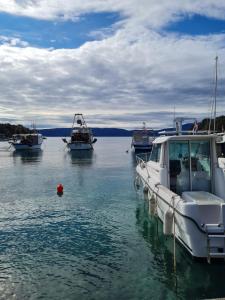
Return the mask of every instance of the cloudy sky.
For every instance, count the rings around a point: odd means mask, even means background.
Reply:
[[[22,123],[29,126],[34,120],[39,128],[58,127],[70,127],[74,113],[84,113],[90,126],[101,127],[110,127],[133,128],[140,126],[144,120],[149,127],[159,128],[171,125],[175,105],[177,116],[204,118],[209,115],[211,99],[213,95],[215,68],[215,55],[219,56],[218,67],[219,84],[218,89],[218,115],[225,114],[224,98],[225,94],[225,0],[219,0],[72,0],[0,0],[0,122]]]

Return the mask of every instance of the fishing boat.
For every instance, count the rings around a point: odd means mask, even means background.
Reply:
[[[154,131],[146,128],[146,125],[144,121],[142,129],[134,130],[132,140],[131,147],[133,147],[135,152],[150,152],[152,148],[152,143],[154,139]]]
[[[14,148],[16,150],[34,150],[41,149],[42,141],[43,143],[43,138],[42,134],[36,133],[32,133],[28,134],[17,134],[13,135],[11,140],[9,142]]]
[[[208,262],[213,258],[225,258],[225,182],[223,170],[219,165],[216,150],[216,145],[219,137],[215,134],[196,135],[198,134],[186,135],[178,134],[180,135],[163,136],[156,138],[153,143],[153,148],[149,160],[145,160],[137,156],[137,166],[136,170],[137,174],[136,182],[143,185],[144,189],[148,194],[148,198],[150,202],[154,207],[154,211],[163,223],[164,234],[169,235],[173,235],[193,257],[202,258],[207,258]]]
[[[67,144],[68,149],[73,150],[89,150],[93,149],[93,145],[97,140],[97,139],[93,137],[93,134],[91,129],[87,127],[86,123],[84,119],[83,114],[75,114],[74,117],[72,126],[71,133],[70,141],[67,141],[66,138],[62,138],[63,142]]]

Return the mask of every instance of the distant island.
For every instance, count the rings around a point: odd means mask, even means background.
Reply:
[[[133,130],[129,130],[117,128],[92,128],[94,136],[99,137],[131,137],[133,134]],[[3,124],[0,124],[0,137],[10,138],[14,134],[25,134],[33,131],[21,125],[14,125],[7,123]],[[71,132],[71,128],[51,128],[47,129],[38,129],[38,132],[47,137],[65,137],[70,136]],[[225,116],[222,115],[216,118],[216,132],[224,132],[225,126]],[[209,126],[210,118],[206,118],[198,123],[198,130],[208,130]],[[158,130],[154,130],[154,136],[158,136],[160,131],[170,131],[175,129],[171,127],[172,128],[166,128]],[[183,130],[192,130],[193,126],[193,123],[183,124]],[[213,130],[213,120],[211,120],[211,130]]]
[[[125,130],[126,129],[112,128],[92,128],[93,135],[99,137],[127,137],[132,136],[133,131]],[[49,129],[40,129],[39,132],[45,136],[48,137],[66,137],[70,136],[71,132],[71,128],[51,128]]]

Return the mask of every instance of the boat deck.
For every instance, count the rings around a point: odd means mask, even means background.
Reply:
[[[189,192],[184,192],[182,193],[182,197],[185,201],[194,203],[200,205],[220,204],[225,203],[225,201],[215,195],[208,192],[202,191],[187,191]]]

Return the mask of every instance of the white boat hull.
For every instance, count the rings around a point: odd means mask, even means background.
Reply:
[[[165,215],[169,209],[174,212],[175,217],[173,221],[175,220],[175,225],[173,228],[173,235],[175,231],[176,238],[186,249],[193,257],[202,258],[209,258],[209,252],[209,251],[215,255],[210,255],[210,257],[220,257],[224,258],[225,245],[224,226],[219,227],[219,224],[224,223],[225,215],[225,203],[216,204],[212,203],[212,204],[199,205],[195,203],[186,202],[179,196],[175,194],[165,187],[154,181],[149,175],[145,167],[144,167],[139,164],[137,167],[137,174],[143,185],[148,190],[149,200],[154,199],[156,200],[156,211],[158,216],[163,223],[165,222]],[[212,226],[210,230],[206,231],[206,225]],[[175,209],[173,210],[173,200]],[[211,247],[209,249],[209,242]]]
[[[41,145],[43,144],[31,145],[23,144],[15,143],[11,143],[12,145],[15,149],[16,150],[36,150],[41,149]]]
[[[86,143],[68,143],[67,146],[70,150],[89,150],[93,149],[93,148],[92,144]]]
[[[150,152],[152,148],[152,144],[150,145],[141,145],[135,144],[133,143],[132,145],[135,151],[139,152],[144,151],[149,151]]]

